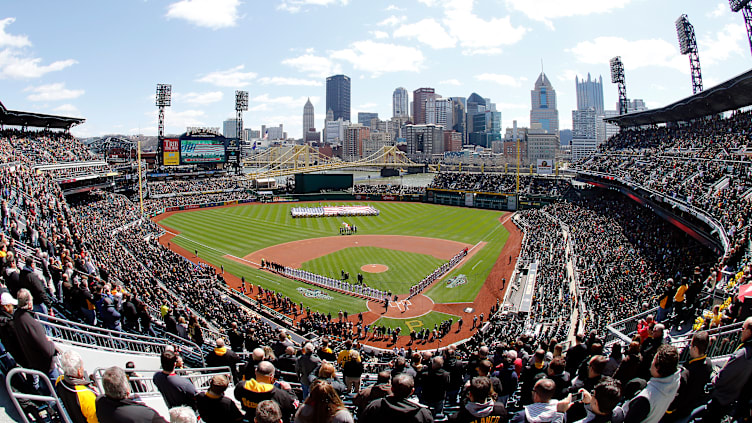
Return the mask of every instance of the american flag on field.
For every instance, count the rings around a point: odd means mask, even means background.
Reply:
[[[325,216],[333,216],[340,215],[357,214],[370,212],[374,209],[370,206],[330,206],[328,207],[323,207]]]

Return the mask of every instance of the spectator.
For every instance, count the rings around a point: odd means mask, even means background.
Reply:
[[[333,387],[327,382],[323,380],[315,380],[310,387],[310,395],[305,401],[295,414],[294,423],[353,423],[354,421],[352,416],[345,406]]]
[[[706,386],[710,381],[713,368],[712,363],[706,354],[707,349],[709,345],[709,335],[707,331],[694,332],[690,345],[690,360],[681,371],[680,385],[676,396],[670,406],[664,419],[666,421],[675,421],[682,420],[689,416],[694,409],[699,406],[706,403],[708,399],[705,390]]]
[[[55,381],[60,374],[56,367],[53,359],[57,352],[54,344],[48,339],[44,328],[35,318],[32,313],[33,301],[31,293],[27,289],[23,288],[18,291],[18,307],[14,313],[14,324],[17,338],[19,342],[21,350],[25,353],[25,360],[30,368],[47,374],[51,381]]]
[[[361,376],[364,371],[364,368],[359,352],[355,350],[350,350],[350,359],[343,364],[343,372],[346,388],[346,392],[360,392]]]
[[[450,380],[450,375],[447,371],[443,369],[444,361],[443,357],[438,356],[432,359],[430,368],[422,375],[422,379],[423,387],[421,401],[431,409],[432,415],[435,419],[438,414],[442,414],[444,409],[444,401]]]
[[[297,360],[295,353],[295,348],[291,346],[287,346],[285,350],[284,354],[278,357],[277,363],[277,367],[279,371],[290,373],[295,373],[295,367]]]
[[[287,331],[281,329],[278,336],[278,340],[272,347],[275,357],[279,357],[284,354],[287,347],[294,347],[294,344],[288,337]]]
[[[239,379],[237,368],[237,364],[241,362],[240,358],[231,349],[227,349],[223,338],[217,338],[215,342],[216,347],[212,351],[207,354],[205,361],[207,367],[229,367],[235,383],[237,383]]]
[[[325,361],[324,361],[319,368],[316,379],[313,374],[309,376],[309,380],[311,383],[315,380],[323,380],[330,384],[333,388],[337,391],[338,395],[344,395],[347,390],[345,384],[340,380],[336,377],[335,368],[333,365]]]
[[[8,292],[3,292],[0,296],[0,342],[5,350],[10,353],[15,363],[22,367],[28,367],[26,360],[26,355],[21,348],[21,344],[18,338],[15,327],[14,314],[14,308],[18,305],[18,301]]]
[[[99,397],[96,401],[96,415],[99,422],[116,423],[168,423],[156,411],[147,406],[129,399],[130,393],[129,385],[124,371],[118,367],[110,367],[104,372],[102,380],[102,384],[104,391],[104,396]]]
[[[197,423],[197,418],[194,411],[189,407],[181,406],[183,407],[176,407],[169,410],[170,423]]]
[[[96,411],[96,400],[98,393],[92,382],[86,377],[83,365],[83,361],[78,353],[72,350],[67,350],[61,356],[61,362],[63,370],[63,376],[54,382],[56,392],[73,423],[93,423],[97,422]]]
[[[235,386],[234,393],[235,398],[240,402],[246,415],[245,419],[249,420],[254,417],[259,403],[265,400],[272,400],[279,404],[282,414],[282,418],[285,423],[289,423],[294,412],[297,406],[297,400],[289,390],[280,389],[274,385],[274,380],[275,369],[272,363],[267,361],[263,361],[258,364],[255,373],[255,378],[246,381]]]
[[[280,408],[278,404],[271,400],[266,400],[259,403],[257,407],[257,411],[254,419],[254,423],[282,423],[282,414]]]
[[[678,369],[678,352],[674,346],[666,344],[659,347],[655,354],[650,368],[651,378],[644,389],[621,407],[625,412],[625,423],[639,422],[648,423],[656,423],[660,421],[669,407],[679,388],[680,373]]]
[[[360,391],[353,400],[353,404],[357,407],[358,413],[357,411],[358,420],[361,420],[363,412],[370,403],[378,399],[392,395],[390,380],[391,382],[391,375],[389,371],[382,371],[377,374],[377,379],[375,384]]]
[[[175,372],[176,363],[179,357],[172,351],[166,350],[161,355],[160,359],[162,368],[162,372],[156,372],[153,377],[154,384],[158,389],[162,395],[169,409],[185,405],[195,409],[195,402],[196,390],[192,382],[188,379],[178,375]]]
[[[363,413],[363,423],[399,422],[410,423],[425,423],[434,421],[429,410],[425,407],[410,401],[407,399],[414,393],[414,382],[413,377],[405,373],[400,373],[393,377],[391,385],[393,395],[372,401],[366,408]]]
[[[239,422],[243,420],[243,415],[233,401],[224,394],[229,385],[229,378],[224,375],[216,375],[211,378],[209,389],[205,392],[199,393],[196,398],[197,409],[202,421],[209,423]]]
[[[552,422],[559,423],[564,421],[564,414],[557,411],[557,401],[552,399],[556,388],[554,381],[544,378],[536,382],[532,392],[533,403],[525,406],[524,409],[515,414],[511,420],[512,423],[534,422],[539,423],[545,423]]]
[[[470,381],[469,396],[469,400],[450,421],[460,423],[506,422],[508,415],[507,411],[503,403],[499,401],[494,401],[494,394],[489,377],[479,376],[474,378]]]
[[[297,373],[303,393],[303,397],[307,397],[308,395],[310,383],[309,378],[311,374],[321,363],[321,359],[313,354],[314,346],[310,343],[306,343],[303,347],[302,355],[297,359],[295,372]]]
[[[622,399],[621,390],[619,382],[614,379],[609,377],[605,377],[595,387],[592,392],[582,390],[583,398],[581,402],[570,403],[571,397],[559,403],[559,408],[567,408],[566,415],[566,421],[570,422],[587,423],[597,423],[620,422],[624,421],[624,413],[622,409],[616,407]]]
[[[556,388],[553,398],[559,400],[563,399],[566,395],[571,385],[570,374],[565,370],[566,364],[564,357],[554,357],[549,364],[548,369],[548,378],[555,382]]]

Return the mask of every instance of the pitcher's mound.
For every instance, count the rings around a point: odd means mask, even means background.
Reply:
[[[370,273],[380,273],[389,270],[388,266],[381,264],[366,264],[368,265],[363,265],[361,268],[362,271]]]

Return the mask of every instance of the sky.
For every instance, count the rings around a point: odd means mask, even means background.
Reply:
[[[166,133],[183,133],[186,126],[222,127],[222,121],[234,116],[234,92],[239,89],[250,91],[249,111],[244,113],[244,127],[256,129],[283,124],[290,137],[301,138],[303,106],[309,97],[315,108],[317,130],[323,126],[326,76],[342,73],[352,78],[351,117],[356,121],[358,112],[378,112],[381,119],[392,117],[392,92],[399,86],[411,91],[421,87],[433,87],[442,97],[467,97],[474,91],[495,103],[502,114],[502,127],[529,126],[530,92],[542,68],[556,90],[561,129],[571,128],[571,111],[576,108],[575,76],[603,76],[605,108],[615,109],[617,87],[610,83],[609,58],[620,54],[624,63],[628,98],[641,98],[653,109],[692,95],[689,58],[679,54],[674,21],[686,13],[697,34],[704,86],[708,88],[749,70],[752,60],[742,16],[731,12],[726,0],[270,0],[134,0],[4,1],[0,16],[0,102],[10,109],[84,117],[87,123],[73,128],[74,135],[85,137],[116,133],[156,135],[158,114],[154,102],[156,83],[172,83],[172,106],[166,110]]]

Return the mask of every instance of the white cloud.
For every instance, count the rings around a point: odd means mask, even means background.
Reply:
[[[614,10],[623,8],[633,1],[631,0],[570,0],[566,1],[556,0],[538,0],[534,1],[526,0],[506,0],[506,4],[510,9],[519,11],[526,15],[528,18],[545,23],[548,27],[553,29],[553,25],[552,20],[562,18],[577,16],[583,16],[610,12]]]
[[[474,0],[449,0],[445,5],[445,15],[442,22],[452,36],[458,40],[461,47],[471,50],[475,54],[496,54],[500,52],[499,47],[503,45],[513,45],[520,41],[528,30],[526,27],[512,25],[510,17],[496,18],[485,20],[474,14],[473,10]]]
[[[63,104],[53,109],[53,112],[69,116],[82,116],[82,114],[77,107],[71,104]]]
[[[35,87],[27,87],[24,91],[32,93],[27,98],[31,101],[41,102],[48,101],[54,101],[74,99],[79,97],[86,92],[83,90],[74,90],[65,88],[65,83],[54,83],[52,84],[48,84]]]
[[[729,4],[726,2],[720,2],[712,11],[706,14],[707,17],[716,18],[723,16],[726,12],[730,12]]]
[[[440,85],[459,86],[463,85],[462,84],[459,80],[455,79],[447,79],[449,80],[440,81],[439,84]]]
[[[403,11],[406,9],[402,8],[401,8],[393,4],[388,6],[385,9],[385,11]]]
[[[484,73],[475,76],[475,79],[485,82],[491,82],[499,85],[511,87],[518,87],[521,85],[521,81],[526,79],[524,78],[516,78],[510,75],[489,73]]]
[[[349,62],[355,69],[370,73],[374,78],[384,73],[391,72],[407,71],[418,72],[422,67],[425,59],[421,51],[416,48],[367,40],[352,43],[350,48],[331,52],[331,57]]]
[[[296,13],[302,10],[302,7],[307,6],[327,6],[331,5],[340,4],[344,6],[348,4],[350,0],[283,0],[277,7],[278,10],[286,11],[292,13]]]
[[[258,82],[264,85],[291,86],[322,86],[323,84],[321,81],[305,79],[284,77],[262,77],[258,79]]]
[[[702,65],[706,64],[711,65],[725,61],[733,54],[740,55],[746,54],[746,47],[748,40],[745,26],[741,24],[727,24],[719,31],[713,35],[709,34],[698,39],[699,46],[698,47]]]
[[[311,51],[299,57],[286,59],[282,61],[282,64],[290,66],[301,72],[305,73],[313,77],[324,78],[331,75],[341,73],[342,71],[341,67],[326,57],[313,55]]]
[[[479,48],[467,49],[463,50],[462,54],[466,56],[485,55],[490,56],[494,55],[498,55],[502,53],[502,49],[498,47],[486,47],[484,48]]]
[[[172,93],[173,100],[180,102],[185,102],[185,103],[198,105],[215,103],[221,101],[223,98],[223,93],[220,91],[209,92],[201,93],[191,92],[183,94],[179,93]]]
[[[238,12],[238,8],[240,4],[240,0],[181,0],[169,5],[166,17],[171,18],[183,19],[195,25],[216,30],[222,28],[235,26],[239,17]]]
[[[406,16],[397,16],[393,15],[377,23],[378,26],[394,26],[398,25],[403,22],[407,19]]]
[[[262,111],[266,111],[270,110],[270,108],[267,104],[263,103],[249,108],[249,111],[254,112]]]
[[[370,34],[376,39],[384,39],[389,38],[389,34],[387,32],[375,30],[374,31],[370,31]]]
[[[223,87],[229,87],[236,88],[243,87],[249,84],[251,80],[256,78],[257,74],[253,72],[242,72],[244,65],[240,65],[227,70],[212,72],[198,79],[197,82],[204,82]]]
[[[431,18],[427,18],[415,23],[405,24],[396,29],[393,34],[395,38],[403,38],[416,39],[420,42],[436,49],[450,48],[455,47],[457,41],[454,37],[450,36],[444,28],[438,22]]]
[[[5,47],[5,46],[18,48],[23,47],[31,46],[30,40],[24,35],[15,35],[9,34],[4,31],[6,26],[15,22],[15,18],[10,17],[0,20],[0,47]]]
[[[42,59],[26,56],[17,51],[9,48],[0,51],[0,78],[6,77],[17,79],[28,79],[40,77],[48,73],[61,70],[76,64],[77,60],[69,59],[53,62],[47,65],[41,65]]]
[[[626,69],[638,69],[644,67],[665,67],[672,68],[688,74],[689,70],[686,57],[679,55],[677,46],[662,39],[628,40],[618,37],[599,37],[591,41],[584,41],[579,43],[574,47],[565,51],[573,54],[576,60],[583,63],[603,65],[608,64],[611,58],[617,55],[621,57]]]

